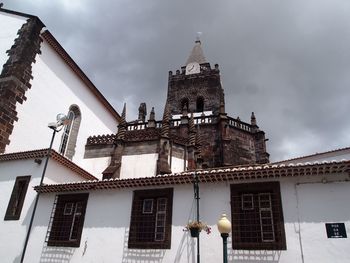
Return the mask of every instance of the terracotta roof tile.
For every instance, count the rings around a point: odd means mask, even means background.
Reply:
[[[341,162],[326,162],[313,164],[309,163],[294,165],[278,165],[248,166],[228,167],[213,169],[200,170],[196,171],[199,177],[199,181],[202,183],[229,182],[244,180],[267,179],[271,180],[276,178],[302,176],[309,176],[322,175],[336,173],[350,173],[350,161],[343,161]],[[161,175],[153,177],[126,179],[113,179],[98,181],[94,181],[71,183],[46,185],[40,188],[37,185],[35,188],[36,192],[40,189],[41,193],[66,192],[89,190],[100,190],[113,189],[132,188],[154,186],[161,186],[187,184],[191,184],[195,173],[194,171],[165,175]]]
[[[29,159],[33,159],[46,157],[48,153],[48,149],[40,149],[38,150],[26,151],[13,153],[1,154],[0,155],[0,162],[7,161],[18,160]],[[87,180],[97,180],[97,178],[92,175],[71,161],[63,156],[57,153],[56,151],[52,150],[50,156],[53,159],[61,164],[65,166],[83,178]]]

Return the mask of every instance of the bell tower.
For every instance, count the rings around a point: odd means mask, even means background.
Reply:
[[[205,57],[201,46],[201,42],[199,38],[197,38],[194,46],[188,58],[185,66],[181,67],[181,70],[176,70],[175,74],[171,71],[169,72],[168,89],[167,103],[169,106],[172,114],[181,114],[185,111],[194,113],[211,112],[211,114],[216,114],[220,111],[220,106],[224,101],[224,93],[221,84],[219,67],[216,63],[215,68],[211,68],[210,63],[208,63]]]

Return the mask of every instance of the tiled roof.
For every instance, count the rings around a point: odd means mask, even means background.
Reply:
[[[203,183],[230,182],[244,180],[267,179],[271,180],[277,178],[287,177],[306,176],[323,175],[335,173],[350,173],[350,161],[343,161],[339,162],[309,163],[294,165],[272,165],[229,167],[196,171],[199,177],[199,182]],[[154,187],[171,185],[190,184],[192,183],[195,171],[173,174],[142,178],[124,179],[113,179],[98,181],[79,182],[73,183],[46,185],[40,188],[41,193],[66,192],[79,191],[116,189],[129,188],[146,187],[150,186]],[[40,189],[37,185],[34,190],[38,191]]]
[[[46,157],[48,153],[48,149],[41,149],[37,150],[27,151],[21,152],[2,154],[0,154],[0,162],[7,161],[17,160],[30,159],[42,158]],[[65,166],[83,178],[87,180],[97,180],[97,178],[92,175],[71,161],[63,156],[57,153],[56,151],[52,150],[50,155],[51,159],[55,160],[56,161]]]
[[[327,155],[327,154],[340,152],[350,150],[350,147],[344,147],[346,148],[341,148],[328,151],[319,153],[311,154],[312,155],[307,155],[299,157],[288,159],[279,161],[272,163],[275,164],[285,163],[287,162],[300,160],[306,158],[314,157],[318,156]]]

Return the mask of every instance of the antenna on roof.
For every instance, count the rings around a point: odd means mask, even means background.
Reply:
[[[196,35],[196,42],[195,40],[196,44],[198,41],[200,44],[200,38],[202,34],[202,32],[197,32]]]

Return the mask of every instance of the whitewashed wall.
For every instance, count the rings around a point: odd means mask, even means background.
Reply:
[[[155,176],[156,174],[156,166],[158,157],[158,153],[153,153],[149,154],[131,155],[126,155],[122,156],[122,162],[121,167],[120,178],[133,178],[146,177]]]
[[[171,169],[172,173],[184,172],[182,171],[184,171],[185,163],[184,159],[173,157],[172,156],[171,163]]]
[[[56,120],[57,113],[63,113],[67,114],[70,106],[74,104],[79,106],[81,113],[81,122],[76,145],[73,161],[79,165],[86,169],[100,165],[91,163],[100,161],[104,164],[106,160],[92,159],[83,161],[84,149],[87,138],[91,135],[109,134],[115,132],[117,125],[116,121],[111,114],[97,99],[85,85],[65,63],[49,45],[45,40],[41,46],[42,54],[36,56],[36,62],[33,66],[33,73],[32,88],[26,92],[27,101],[17,107],[19,121],[15,124],[13,132],[10,137],[11,143],[6,149],[6,152],[13,152],[44,148],[48,147],[52,133],[47,124]],[[54,149],[58,150],[61,141],[62,131],[57,136],[54,145]],[[95,173],[93,169],[88,172]],[[85,168],[85,163],[88,163]]]
[[[14,15],[3,13],[5,12],[0,12],[0,23],[1,27],[0,34],[0,69],[2,69],[2,67],[8,59],[8,55],[7,55],[6,51],[9,50],[14,43],[15,38],[17,38],[17,32],[26,21],[26,19],[22,17]]]
[[[32,211],[36,194],[33,188],[34,186],[39,185],[44,165],[44,159],[40,166],[32,159],[27,160],[21,160],[2,162],[0,164],[0,218],[0,254],[1,262],[19,262]],[[19,220],[3,220],[6,212],[13,188],[15,183],[16,177],[21,176],[26,176],[31,175],[31,178]],[[77,175],[67,168],[61,165],[55,161],[51,160],[48,164],[44,183],[48,184],[57,183],[62,183],[66,181],[82,181],[81,177]],[[48,216],[38,213],[37,217],[43,217]],[[51,203],[46,206],[51,206]]]
[[[189,220],[194,218],[193,186],[174,186],[171,250],[160,250],[128,249],[128,234],[132,201],[132,189],[120,190],[98,191],[90,192],[80,248],[70,248],[48,247],[43,241],[47,230],[48,218],[54,198],[54,194],[46,194],[39,206],[41,217],[36,219],[34,234],[30,244],[27,262],[36,262],[47,259],[56,260],[60,262],[179,262],[195,263],[196,253],[196,240],[189,237],[189,233],[183,231],[184,226]],[[291,263],[302,262],[302,252],[301,247],[303,247],[304,262],[346,262],[350,258],[349,239],[326,239],[325,222],[341,221],[345,223],[349,234],[349,207],[348,203],[349,183],[345,182],[320,184],[323,178],[319,178],[293,179],[292,178],[281,180],[281,191],[284,215],[287,244],[287,251],[262,251],[232,250],[232,243],[229,237],[228,252],[229,262],[260,262]],[[200,184],[200,212],[202,220],[212,226],[213,232],[209,235],[201,233],[201,256],[202,262],[222,262],[222,240],[216,228],[216,223],[222,212],[230,213],[230,184],[220,183],[216,184]]]

